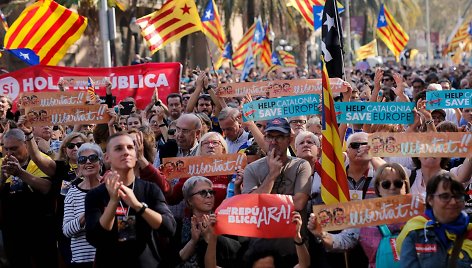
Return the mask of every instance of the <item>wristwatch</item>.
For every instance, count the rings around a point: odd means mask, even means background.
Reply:
[[[146,203],[142,202],[142,204],[141,202],[142,206],[139,211],[137,211],[136,215],[140,216],[140,214],[141,216],[148,207],[148,205]]]

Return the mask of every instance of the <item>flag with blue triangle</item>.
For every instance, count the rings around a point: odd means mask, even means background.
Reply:
[[[40,61],[40,59],[38,55],[32,50],[27,48],[19,48],[15,49],[3,49],[8,52],[27,64],[32,65],[38,65]]]
[[[246,55],[246,58],[244,62],[244,66],[241,75],[241,79],[239,80],[243,81],[247,78],[251,70],[251,69],[255,67],[255,63],[253,54],[252,49],[250,46]]]

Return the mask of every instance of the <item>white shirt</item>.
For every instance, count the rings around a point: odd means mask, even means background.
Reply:
[[[245,143],[248,141],[249,133],[244,130],[243,129],[243,133],[234,141],[232,141],[227,138],[225,138],[226,143],[227,141],[228,149],[228,154],[232,154],[237,153],[239,148]]]

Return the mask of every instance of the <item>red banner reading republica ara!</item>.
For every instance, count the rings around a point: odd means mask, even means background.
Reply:
[[[261,238],[287,238],[294,237],[296,230],[296,224],[292,222],[292,214],[294,207],[292,196],[287,195],[269,194],[241,194],[224,200],[220,206],[216,209],[217,221],[215,228],[216,234],[227,234],[241,236]]]
[[[25,92],[50,91],[59,91],[57,84],[60,78],[66,79],[65,88],[66,91],[75,90],[87,90],[87,84],[86,82],[88,77],[92,77],[95,83],[95,92],[101,96],[105,96],[105,79],[108,79],[112,84],[112,93],[116,98],[118,102],[127,97],[133,97],[137,102],[137,106],[142,109],[151,101],[154,88],[158,88],[160,100],[166,101],[166,96],[173,92],[178,92],[180,84],[181,70],[181,63],[150,63],[137,65],[109,68],[82,68],[51,66],[34,66],[26,68],[10,73],[0,75],[0,94],[8,95],[14,102],[16,108],[16,103],[20,95]]]

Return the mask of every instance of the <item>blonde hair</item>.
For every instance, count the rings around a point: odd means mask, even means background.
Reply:
[[[69,159],[66,153],[66,145],[72,140],[78,137],[82,139],[84,143],[85,143],[89,142],[88,138],[82,133],[78,132],[72,132],[66,136],[63,140],[59,149],[59,153],[57,159],[58,160],[63,160],[68,161]]]
[[[201,155],[201,143],[205,141],[211,137],[215,136],[217,140],[219,140],[221,143],[223,147],[224,151],[223,153],[228,153],[228,148],[227,144],[225,140],[221,134],[217,132],[208,132],[201,137],[199,144],[196,151],[196,156]]]

